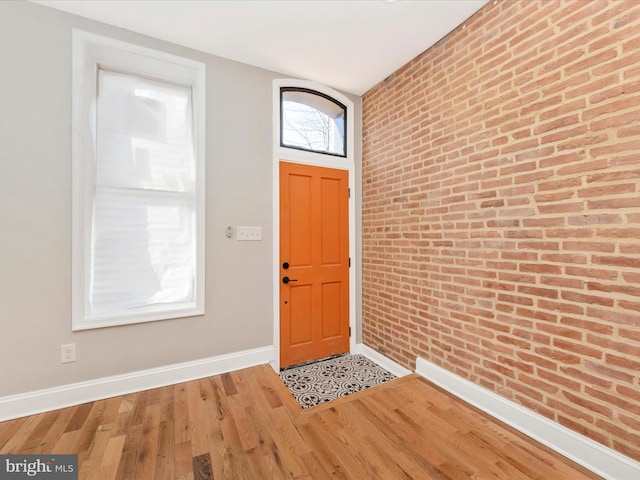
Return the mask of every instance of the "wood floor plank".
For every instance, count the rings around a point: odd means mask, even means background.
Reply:
[[[233,377],[231,373],[225,373],[220,376],[225,392],[225,396],[232,396],[237,394],[237,389]]]
[[[97,478],[103,458],[107,449],[111,435],[111,431],[98,428],[95,432],[91,441],[91,445],[82,461],[79,460],[79,466],[80,476],[81,476],[90,480]]]
[[[452,396],[415,375],[404,377],[344,398],[305,410],[300,407],[268,364],[217,376],[94,402],[0,423],[0,453],[78,453],[81,480],[193,480],[200,479],[233,480],[323,480],[328,478],[350,480],[481,480],[592,480],[599,477]]]
[[[156,458],[157,454],[161,404],[159,403],[157,394],[150,397],[150,402],[145,410],[145,415],[143,425],[143,436],[141,445],[138,451],[136,472],[138,478],[154,478],[156,469]]]
[[[185,442],[176,445],[174,451],[175,451],[174,472],[174,480],[193,480],[193,457],[191,451],[191,446],[190,442]]]
[[[118,412],[121,414],[126,412],[130,412],[134,409],[136,404],[137,394],[129,394],[123,396],[121,402]]]
[[[198,389],[199,401],[197,405],[198,411],[194,412],[192,403],[189,407],[190,416],[195,416],[195,420],[192,424],[192,436],[195,440],[193,450],[195,457],[203,454],[199,452],[209,453],[214,478],[223,478],[229,467],[229,459],[225,452],[229,446],[226,442],[223,431],[222,422],[227,417],[226,402],[216,392],[220,388],[214,378],[198,381]],[[202,430],[200,426],[206,426]]]
[[[149,391],[144,391],[139,393],[133,411],[131,421],[131,425],[141,425],[143,422],[146,407],[147,407],[149,396]]]
[[[189,435],[191,440],[192,452],[193,457],[208,453],[209,449],[207,438],[208,432],[213,426],[205,427],[204,413],[200,406],[202,400],[200,394],[200,388],[199,381],[188,382],[188,398],[189,424],[190,430]]]
[[[173,465],[175,457],[175,444],[173,424],[171,420],[162,420],[159,425],[158,430],[158,443],[156,459],[156,468],[159,470],[165,470],[169,468],[173,469],[172,465]]]
[[[88,459],[92,445],[103,440],[105,435],[100,435],[101,430],[99,428],[104,411],[106,407],[106,401],[102,400],[89,404],[92,406],[81,427],[76,431],[80,432],[77,442],[72,451],[78,454],[78,460],[79,468],[82,469],[83,462]]]
[[[8,454],[22,453],[21,449],[34,430],[35,430],[46,414],[39,414],[26,418],[25,421],[20,423],[20,428],[15,431],[13,435],[5,444],[2,449],[2,453],[10,453]]]
[[[79,439],[82,433],[79,429],[74,431],[68,432],[63,433],[58,440],[50,453],[54,454],[62,454],[77,453],[76,448]],[[39,452],[42,453],[48,453],[50,452]]]
[[[83,426],[89,414],[93,407],[93,403],[84,403],[86,404],[79,405],[76,409],[74,416],[67,426],[65,433],[68,432],[78,430]]]
[[[127,480],[136,478],[138,451],[142,444],[143,436],[143,428],[142,424],[131,424],[127,432],[126,439],[123,446],[122,453],[115,478]]]
[[[68,423],[73,416],[75,411],[74,406],[66,409],[60,410],[55,423],[51,427],[41,441],[37,450],[33,453],[44,453],[53,452],[56,444],[64,432]]]
[[[0,453],[10,453],[5,449],[5,445],[17,435],[19,431],[23,429],[25,423],[31,419],[31,417],[24,417],[4,422],[3,428],[0,429]]]
[[[331,476],[329,472],[313,451],[311,451],[300,456],[311,477],[315,479],[319,479],[330,478]]]
[[[117,467],[120,461],[126,440],[127,436],[125,435],[121,435],[119,436],[110,438],[101,461],[101,467]]]
[[[194,480],[213,480],[213,476],[212,471],[210,455],[207,453],[193,457],[193,464]]]
[[[156,468],[159,473],[157,477],[173,478],[174,463],[175,455],[175,402],[174,386],[170,386],[163,389],[158,436],[158,444],[156,460]]]
[[[46,435],[51,429],[60,415],[60,411],[53,411],[45,414],[26,440],[20,448],[21,453],[29,454],[38,450],[42,441]]]
[[[174,440],[177,445],[186,443],[190,443],[191,439],[190,430],[190,420],[188,406],[188,398],[186,384],[179,384],[174,390]]]
[[[267,466],[267,471],[269,472],[269,476],[265,477],[279,480],[283,480],[291,477],[286,476],[282,469],[282,465],[277,452],[277,448],[274,443],[267,446],[267,452],[264,457],[264,460]]]

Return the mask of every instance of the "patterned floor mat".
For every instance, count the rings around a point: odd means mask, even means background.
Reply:
[[[347,354],[340,356],[309,364],[289,368],[280,372],[280,377],[302,408],[308,408],[363,390],[372,386],[384,383],[396,377],[392,374],[362,355],[354,355]]]

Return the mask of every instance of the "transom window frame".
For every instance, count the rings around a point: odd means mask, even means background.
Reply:
[[[196,61],[77,29],[72,29],[72,331],[204,315],[205,267],[205,87],[206,64]],[[113,315],[91,315],[89,300],[92,217],[94,201],[97,163],[96,150],[96,111],[98,88],[97,75],[101,69],[147,78],[163,83],[186,86],[191,89],[193,152],[195,160],[194,226],[195,254],[193,295],[192,300],[138,309],[130,313],[119,312]]]
[[[288,86],[280,86],[280,98],[279,111],[280,119],[279,128],[280,134],[279,139],[281,148],[286,148],[319,154],[347,158],[348,156],[349,138],[347,130],[350,115],[347,106],[337,99],[323,92],[309,88]],[[342,153],[338,153],[284,144],[284,92],[298,92],[311,94],[325,99],[331,102],[343,110],[344,114],[343,124],[343,138]]]

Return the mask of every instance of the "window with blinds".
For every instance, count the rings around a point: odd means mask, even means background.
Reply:
[[[83,43],[84,63],[73,72],[85,74],[78,82],[80,98],[74,110],[74,129],[84,134],[74,151],[74,329],[85,329],[203,314],[204,265],[203,218],[204,169],[203,164],[203,120],[196,105],[203,97],[199,64],[185,60],[181,68],[176,68],[176,59],[166,59],[165,55],[119,42],[111,42],[83,32],[79,36]]]

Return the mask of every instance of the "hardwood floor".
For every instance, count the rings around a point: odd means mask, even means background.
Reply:
[[[46,454],[78,453],[80,479],[297,479],[302,480],[336,478],[361,480],[370,479],[546,479],[580,480],[600,478],[441,391],[416,375],[401,378],[347,397],[302,411],[270,366],[264,365],[218,376],[99,401],[0,423],[0,453]]]

